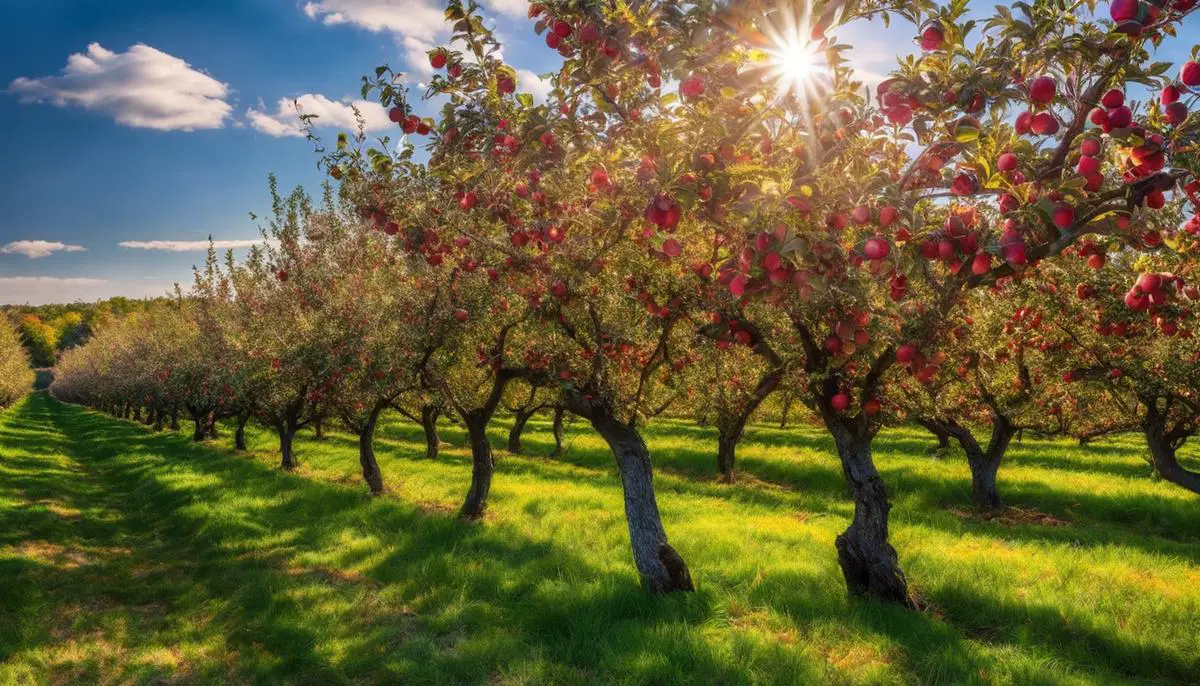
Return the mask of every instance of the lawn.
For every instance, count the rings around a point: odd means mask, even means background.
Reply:
[[[932,459],[926,433],[893,429],[879,437],[877,459],[893,497],[893,540],[926,610],[917,613],[846,597],[832,543],[852,511],[830,443],[819,430],[752,427],[740,452],[742,479],[731,487],[715,479],[715,434],[682,422],[658,422],[647,430],[666,529],[697,580],[697,593],[649,598],[636,583],[612,457],[581,422],[569,426],[567,455],[551,460],[548,421],[535,421],[524,443],[531,458],[500,452],[506,427],[498,421],[493,436],[499,463],[488,517],[478,525],[455,520],[471,471],[463,433],[448,425],[441,459],[426,461],[418,427],[391,417],[380,429],[377,451],[390,493],[372,499],[360,482],[353,438],[335,432],[319,442],[307,434],[297,447],[302,469],[292,476],[277,471],[272,435],[254,431],[249,456],[228,450],[228,436],[210,445],[193,445],[185,435],[160,434],[35,394],[0,416],[0,683],[381,683],[498,684],[979,683],[1072,684],[1197,683],[1200,679],[1200,499],[1149,476],[1137,437],[1128,436],[1081,449],[1067,442],[1023,441],[1001,469],[1001,491],[1017,510],[992,522],[969,516],[969,475],[961,455]]]

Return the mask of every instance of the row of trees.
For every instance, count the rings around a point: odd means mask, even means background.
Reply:
[[[379,414],[392,406],[432,427],[439,413],[453,413],[467,428],[474,466],[462,516],[482,516],[494,470],[487,429],[504,404],[557,407],[585,419],[611,447],[622,483],[634,562],[646,585],[656,593],[692,589],[690,570],[668,540],[657,506],[643,423],[665,411],[688,411],[719,428],[719,467],[731,479],[736,445],[755,410],[773,393],[804,404],[830,433],[855,506],[854,518],[836,546],[849,591],[902,605],[913,602],[887,532],[890,503],[870,449],[886,423],[914,420],[961,444],[970,461],[977,504],[998,508],[997,473],[1007,445],[1021,429],[1081,436],[1141,427],[1160,475],[1188,488],[1195,484],[1174,453],[1195,428],[1189,289],[1198,224],[1184,215],[1196,202],[1200,119],[1192,115],[1200,63],[1155,63],[1153,53],[1193,12],[1192,3],[1113,3],[1109,18],[1095,18],[1088,3],[1017,3],[981,26],[967,18],[966,2],[691,3],[645,2],[612,8],[551,1],[529,6],[534,28],[563,59],[546,103],[518,92],[517,77],[473,2],[448,4],[452,41],[432,51],[427,96],[444,104],[437,119],[413,115],[404,76],[381,66],[362,83],[423,146],[343,135],[321,161],[335,183],[316,206],[301,193],[276,198],[266,242],[240,263],[210,255],[191,296],[178,302],[180,353],[140,372],[132,405],[187,408],[199,426],[223,417],[255,418],[278,431],[283,469],[295,468],[292,438],[299,428],[334,416],[359,436],[363,477],[376,493],[383,487],[370,442]],[[873,16],[910,21],[923,46],[870,94],[856,81],[835,33],[846,23]],[[123,412],[132,396],[104,385],[103,335],[60,363],[59,396]],[[155,350],[109,354],[149,365]],[[1149,86],[1162,91],[1142,105],[1132,101]],[[798,66],[811,59],[823,65],[805,75]]]
[[[34,376],[26,350],[22,345],[18,334],[8,322],[0,319],[0,409],[3,409],[26,395],[32,388]]]

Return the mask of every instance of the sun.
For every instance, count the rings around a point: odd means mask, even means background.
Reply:
[[[815,57],[811,45],[797,41],[781,47],[775,56],[776,68],[780,79],[789,90],[799,90],[812,78],[815,67]]]
[[[784,26],[772,26],[764,31],[770,44],[765,50],[768,57],[767,63],[774,79],[779,96],[784,97],[791,93],[802,94],[813,89],[816,84],[825,74],[820,53],[820,46],[810,39],[807,23],[794,18],[781,22]]]

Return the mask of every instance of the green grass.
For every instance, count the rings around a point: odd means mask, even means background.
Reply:
[[[937,461],[924,454],[931,441],[920,431],[890,430],[878,439],[877,458],[895,500],[893,539],[912,584],[930,606],[921,613],[846,598],[832,544],[852,510],[829,442],[818,430],[754,427],[741,450],[742,481],[729,487],[715,480],[713,432],[667,421],[648,429],[666,528],[699,583],[697,593],[649,598],[636,584],[612,459],[582,423],[569,428],[569,453],[563,458],[499,456],[488,519],[473,526],[453,518],[470,478],[463,433],[447,426],[442,459],[425,461],[418,428],[391,418],[380,430],[378,450],[390,494],[373,500],[359,481],[353,440],[342,433],[299,442],[300,473],[277,472],[272,435],[254,431],[251,456],[233,454],[224,444],[203,446],[51,400],[38,393],[0,417],[0,683],[386,683],[499,684],[978,683],[1069,684],[1197,683],[1200,678],[1200,499],[1149,477],[1135,436],[1079,450],[1068,443],[1027,441],[1015,447],[1001,474],[1003,493],[1027,515],[996,522],[970,518],[968,474],[960,455]],[[548,425],[535,421],[525,447],[536,456],[550,453]],[[492,436],[500,448],[506,426]]]

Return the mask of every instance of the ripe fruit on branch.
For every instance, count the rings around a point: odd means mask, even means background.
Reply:
[[[1075,218],[1074,208],[1068,204],[1062,203],[1055,205],[1052,211],[1052,222],[1059,228],[1065,230],[1074,224]]]
[[[864,253],[867,258],[874,261],[883,260],[890,254],[890,246],[888,242],[880,237],[876,236],[867,240],[864,247]]]
[[[851,399],[847,393],[840,392],[831,397],[830,404],[832,408],[835,412],[843,412],[849,407]]]
[[[665,193],[659,193],[648,205],[644,213],[645,219],[651,223],[665,230],[671,231],[677,226],[681,216],[681,208],[675,200]]]
[[[1030,98],[1034,103],[1042,105],[1047,104],[1053,100],[1056,94],[1057,85],[1054,79],[1048,76],[1041,76],[1032,81],[1030,87]]]
[[[1018,166],[1018,159],[1016,155],[1010,152],[1004,152],[997,159],[997,169],[1003,172],[1010,172],[1016,170]]]
[[[1057,133],[1059,129],[1059,122],[1052,113],[1043,111],[1033,115],[1030,124],[1030,130],[1037,135],[1053,135]]]
[[[938,50],[943,44],[945,37],[945,33],[941,24],[937,22],[931,22],[924,27],[921,33],[921,49],[926,52],[930,52]]]
[[[447,62],[447,56],[444,50],[439,49],[430,56],[430,64],[433,69],[440,69],[444,67]]]
[[[1185,86],[1192,87],[1200,86],[1200,62],[1194,61],[1189,61],[1182,66],[1180,73],[1180,80]]]
[[[694,99],[703,95],[705,91],[705,87],[703,82],[698,75],[690,75],[682,80],[679,87],[681,96],[685,99]]]

